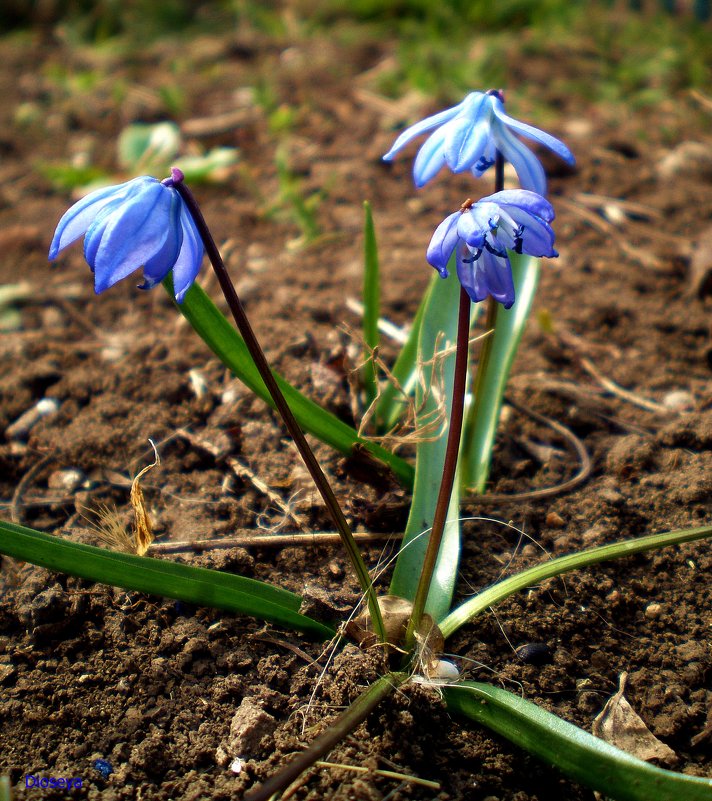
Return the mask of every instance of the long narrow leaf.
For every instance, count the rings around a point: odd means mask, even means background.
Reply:
[[[490,685],[465,681],[463,684],[443,687],[443,695],[449,709],[486,726],[546,762],[555,765],[568,776],[616,801],[708,801],[712,798],[712,779],[691,776],[662,769],[636,758],[512,693]]]
[[[321,639],[328,639],[335,634],[331,628],[299,613],[301,598],[295,594],[254,579],[154,558],[121,553],[74,542],[0,520],[0,553],[70,575],[127,589],[176,599],[193,604],[218,608],[249,615],[307,633]]]
[[[453,611],[439,624],[444,637],[449,637],[463,625],[488,608],[495,605],[518,591],[528,588],[542,581],[568,572],[595,564],[647,551],[706,538],[712,536],[712,526],[701,527],[662,533],[623,541],[556,558],[522,571],[482,591]]]
[[[366,201],[364,205],[365,218],[364,223],[364,262],[363,301],[364,312],[363,319],[363,334],[365,343],[371,352],[379,346],[379,335],[378,324],[380,313],[380,280],[378,251],[371,207],[370,203]],[[378,387],[376,367],[372,360],[368,359],[362,371],[362,378],[366,394],[366,401],[369,406],[377,396]]]
[[[200,287],[194,284],[187,293],[183,303],[177,307],[209,347],[234,374],[269,405],[273,405],[271,398],[251,358],[243,340]],[[350,456],[358,445],[377,459],[387,464],[406,488],[412,486],[414,471],[412,465],[378,445],[359,437],[354,429],[306,397],[280,376],[275,374],[277,381],[299,424],[305,430],[342,453]],[[171,295],[172,289],[168,278],[163,284]]]
[[[450,415],[455,356],[453,347],[457,336],[457,314],[460,286],[456,277],[452,276],[444,280],[439,278],[429,288],[420,330],[418,354],[426,380],[425,388],[418,382],[416,388],[417,428],[421,427],[436,418],[439,406],[444,406],[447,421]],[[414,600],[432,524],[444,463],[448,427],[446,423],[438,430],[428,432],[417,446],[416,470],[412,502],[401,551],[397,559],[390,589],[391,594]],[[456,482],[452,494],[443,538],[425,610],[437,621],[445,615],[450,607],[456,579],[460,548],[459,495]],[[453,349],[452,353],[444,357],[440,354],[447,349]]]
[[[539,277],[539,260],[523,255],[509,252],[516,294],[514,306],[508,310],[497,304],[494,332],[484,345],[475,383],[473,403],[468,414],[462,448],[462,470],[461,475],[463,492],[470,491],[481,494],[485,491],[502,400],[510,371],[530,313]]]
[[[441,280],[437,274],[433,274],[428,288],[418,308],[407,338],[401,349],[391,372],[401,388],[390,382],[383,388],[376,405],[376,418],[380,423],[383,434],[392,429],[403,415],[406,400],[402,395],[410,396],[414,394],[417,380],[417,354],[420,329],[428,297],[433,286],[437,281]]]

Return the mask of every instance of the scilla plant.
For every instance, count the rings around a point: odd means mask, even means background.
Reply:
[[[444,422],[440,436],[420,439],[414,467],[316,405],[270,369],[203,216],[179,169],[163,180],[145,176],[92,193],[73,206],[60,220],[50,250],[50,259],[84,235],[84,253],[99,293],[142,268],[144,290],[161,282],[199,335],[234,373],[278,411],[295,442],[336,526],[368,606],[357,624],[338,630],[383,655],[383,676],[363,692],[331,725],[277,774],[245,796],[253,801],[271,798],[328,751],[383,701],[411,680],[435,685],[452,712],[487,726],[589,786],[618,801],[702,800],[712,797],[712,781],[666,771],[639,760],[501,688],[460,679],[455,666],[439,658],[446,640],[477,616],[514,593],[549,578],[607,560],[711,536],[712,527],[675,531],[612,544],[554,559],[512,575],[453,607],[460,551],[459,505],[462,491],[483,492],[506,377],[533,299],[540,257],[555,257],[552,204],[547,200],[544,172],[536,156],[517,138],[519,134],[545,145],[570,163],[574,158],[561,141],[506,114],[501,92],[471,93],[461,104],[426,119],[403,132],[385,158],[389,160],[418,135],[432,131],[414,162],[415,185],[423,186],[445,166],[478,177],[493,166],[496,192],[478,200],[469,198],[437,226],[425,258],[437,270],[415,319],[411,334],[391,371],[400,390],[379,386],[373,369],[363,372],[376,430],[389,431],[403,412],[403,395],[414,394],[419,416],[430,413],[434,401],[429,392],[439,362],[443,378]],[[300,612],[301,597],[269,583],[132,554],[121,554],[77,543],[9,523],[0,523],[0,553],[84,578],[249,615],[326,640],[337,636],[338,621],[319,621]],[[360,446],[385,463],[413,495],[410,516],[387,594],[379,596],[340,505],[305,438],[305,430],[347,455]],[[367,212],[364,337],[371,349],[377,346],[378,258],[371,216]],[[235,331],[195,282],[206,251],[237,326]],[[468,388],[471,326],[481,303],[485,305],[487,332],[474,380]],[[504,160],[514,165],[521,188],[504,189]],[[466,415],[465,400],[469,388],[474,398]]]

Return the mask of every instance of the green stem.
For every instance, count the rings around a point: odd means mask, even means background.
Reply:
[[[268,801],[273,795],[282,791],[305,771],[326,754],[360,724],[383,700],[391,695],[409,676],[405,673],[391,673],[374,682],[367,690],[336,719],[323,734],[316,738],[308,748],[297,756],[280,771],[255,790],[244,795],[244,801]]]
[[[490,332],[483,342],[478,362],[472,395],[473,399],[473,411],[476,406],[477,399],[481,397],[488,374],[488,365],[491,355],[494,337],[491,332],[494,331],[499,303],[490,295],[487,299],[487,313],[485,323],[485,331]],[[495,193],[504,190],[504,158],[498,150],[495,157]],[[487,476],[487,469],[477,471],[479,479],[473,490],[479,494],[484,493]]]
[[[195,223],[238,329],[288,431],[295,443],[305,464],[321,495],[344,545],[358,578],[362,591],[367,597],[372,624],[379,639],[385,641],[384,626],[371,578],[348,524],[331,487],[281,391],[274,377],[250,323],[200,208],[192,193],[184,183],[182,173],[172,169],[172,185],[183,199]]]
[[[415,633],[419,629],[443,536],[456,471],[462,426],[466,383],[470,325],[470,297],[462,286],[460,292],[457,341],[452,396],[452,404],[442,479],[433,519],[433,523],[413,604],[413,608],[406,633],[406,649],[412,645]]]
[[[487,308],[485,326],[485,330],[488,334],[483,341],[478,361],[472,392],[473,404],[470,412],[474,412],[477,402],[485,392],[485,385],[489,376],[488,366],[492,351],[498,306],[497,301],[490,295],[486,300]],[[487,469],[477,469],[475,473],[478,477],[478,481],[470,490],[478,494],[484,494],[487,477]],[[486,459],[486,464],[489,465],[490,455],[488,452],[483,458],[482,453],[477,453],[476,457],[480,459]],[[472,419],[471,415],[468,420]]]

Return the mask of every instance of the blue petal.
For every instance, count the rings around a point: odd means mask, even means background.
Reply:
[[[155,181],[137,193],[118,210],[108,216],[95,259],[95,289],[97,293],[103,291],[151,260],[165,245],[169,232],[168,224],[172,192],[159,182]]]
[[[524,190],[505,190],[482,199],[480,203],[488,202],[495,203],[519,225],[523,227],[522,240],[522,252],[535,256],[555,257],[559,254],[554,248],[555,233],[549,224],[555,217],[553,207],[546,199],[535,193]]]
[[[446,126],[447,132],[447,138],[445,146],[445,157],[449,167],[455,174],[470,169],[475,165],[484,164],[483,158],[490,136],[490,126],[487,120],[478,121],[474,126],[470,120],[463,120],[464,125],[460,125],[461,120],[454,120]]]
[[[138,178],[122,184],[106,187],[92,192],[73,205],[61,218],[56,228],[48,255],[49,260],[54,260],[61,251],[75,241],[86,232],[92,222],[103,208],[113,200],[124,198],[136,189],[137,182],[145,181],[145,178]]]
[[[480,157],[471,168],[471,171],[475,177],[481,177],[490,167],[494,165],[496,158],[496,147],[492,136],[490,123],[487,135],[487,140],[484,146]]]
[[[561,141],[555,137],[533,126],[529,125],[507,115],[504,110],[504,106],[500,100],[494,96],[490,96],[493,110],[497,118],[505,125],[509,128],[526,137],[536,141],[550,149],[570,165],[575,164],[575,158],[567,146]]]
[[[428,138],[419,151],[413,165],[413,179],[417,188],[421,188],[438,173],[445,163],[444,143],[447,133],[447,125],[437,130]]]
[[[471,168],[482,157],[489,139],[491,113],[484,94],[476,103],[469,102],[467,107],[453,120],[446,125],[445,159],[452,171],[458,173]]]
[[[111,217],[115,213],[120,213],[120,209],[125,200],[121,196],[111,201],[100,210],[96,217],[87,230],[84,241],[84,257],[92,272],[95,272],[95,262],[105,229]]]
[[[514,302],[515,294],[510,265],[508,259],[497,257],[485,250],[479,256],[476,260],[470,262],[471,255],[467,252],[463,253],[458,252],[457,268],[459,280],[472,300],[476,302],[484,300],[490,295],[497,301],[503,304],[506,309],[510,308]]]
[[[427,250],[426,259],[439,273],[442,278],[447,278],[449,274],[447,266],[453,251],[457,246],[460,238],[458,232],[458,224],[461,212],[457,211],[446,218],[436,229]]]
[[[547,222],[551,222],[555,218],[555,214],[553,206],[546,198],[535,192],[523,189],[514,189],[510,190],[502,190],[489,196],[482,198],[479,203],[491,202],[501,206],[515,206],[530,214],[537,216]]]
[[[555,235],[553,229],[543,220],[527,213],[516,207],[503,207],[512,218],[522,227],[521,238],[521,252],[532,256],[553,258],[559,256],[554,247]]]
[[[489,294],[487,287],[482,281],[482,276],[479,262],[482,257],[481,253],[476,259],[473,255],[466,247],[458,248],[457,257],[457,273],[461,284],[473,302],[479,302],[486,299]]]
[[[523,189],[529,189],[543,196],[546,192],[546,178],[544,170],[537,157],[501,123],[500,119],[494,119],[493,124],[493,133],[497,147],[505,158],[513,165]]]
[[[183,234],[183,244],[173,269],[173,278],[175,298],[178,303],[182,303],[186,293],[195,280],[200,269],[203,256],[203,244],[194,222],[185,205],[181,202],[180,220]]]
[[[455,106],[430,116],[411,126],[404,131],[398,136],[390,150],[382,157],[383,160],[389,161],[414,138],[447,122],[455,117],[460,112],[467,99]]]
[[[173,267],[180,252],[183,240],[183,232],[180,222],[180,215],[182,204],[181,196],[173,189],[169,187],[170,197],[170,207],[166,222],[166,238],[162,247],[143,265],[144,282],[139,288],[149,289],[164,279]]]
[[[489,220],[492,214],[497,214],[498,208],[493,204],[483,204],[481,202],[476,203],[469,209],[460,215],[458,223],[458,234],[470,247],[476,250],[484,247],[485,239],[490,230]]]
[[[509,259],[495,256],[485,251],[480,260],[480,270],[482,274],[482,283],[486,286],[489,293],[494,299],[503,304],[504,308],[508,309],[513,305],[515,298],[515,292]]]

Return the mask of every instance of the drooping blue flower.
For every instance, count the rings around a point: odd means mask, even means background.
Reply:
[[[496,151],[512,164],[518,176],[522,188],[546,195],[546,179],[544,170],[538,159],[514,134],[519,134],[546,146],[569,164],[575,164],[574,156],[564,143],[544,131],[506,115],[501,94],[495,90],[485,93],[471,92],[460,104],[431,116],[413,125],[401,133],[383,159],[389,161],[412,140],[424,133],[436,129],[421,147],[414,162],[413,175],[416,186],[420,188],[433,178],[446,163],[455,174],[469,170],[478,178],[494,164]]]
[[[456,251],[457,274],[461,284],[473,301],[482,301],[489,295],[509,309],[515,301],[515,295],[508,250],[533,256],[554,257],[559,255],[553,247],[555,236],[550,224],[555,217],[552,205],[542,196],[527,190],[503,190],[473,203],[469,200],[456,212],[448,216],[437,228],[428,247],[426,258],[444,279],[449,276],[447,266],[453,251]]]
[[[94,191],[73,205],[59,221],[49,251],[49,259],[53,261],[62,250],[84,235],[84,257],[94,274],[96,294],[102,292],[142,267],[144,280],[139,288],[148,289],[162,281],[172,269],[176,301],[180,303],[197,276],[203,258],[203,244],[189,211],[173,183],[183,178],[179,170],[174,170],[174,177],[163,182],[148,176],[139,177],[122,184]]]

